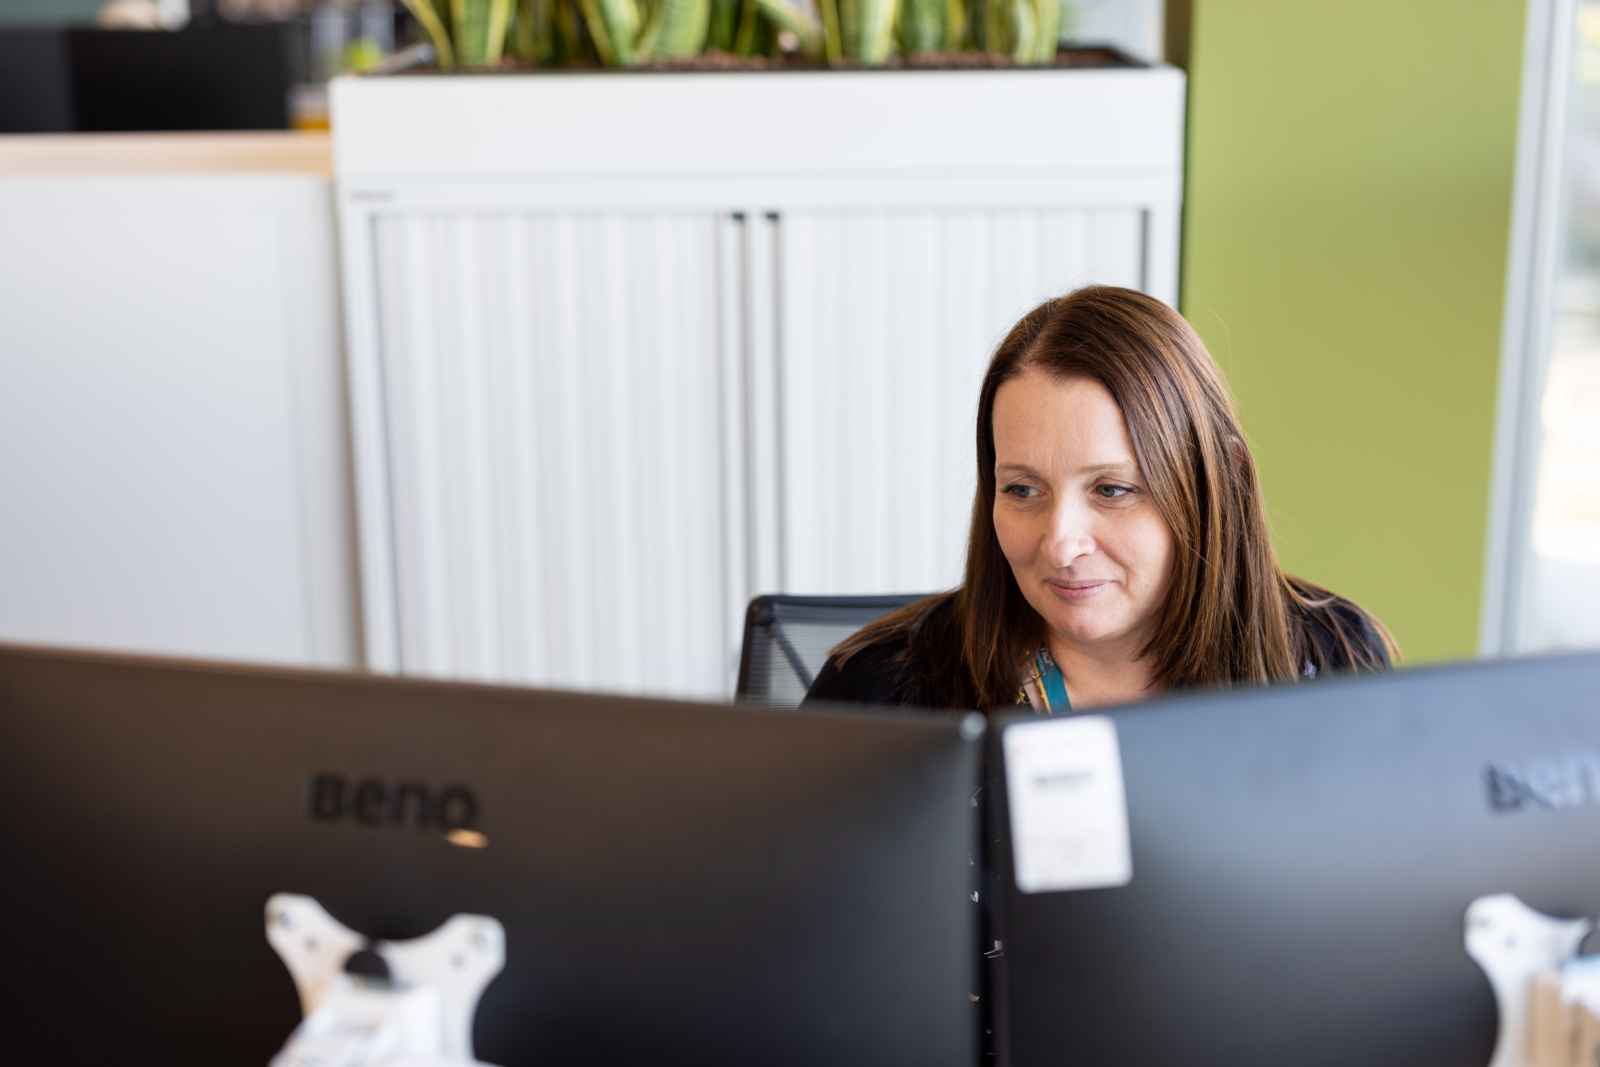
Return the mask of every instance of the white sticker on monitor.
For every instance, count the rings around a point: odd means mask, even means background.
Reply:
[[[1131,850],[1120,753],[1114,722],[1104,716],[1083,716],[1014,724],[1005,729],[1003,739],[1016,887],[1026,893],[1112,887],[1128,884],[1132,877]]]

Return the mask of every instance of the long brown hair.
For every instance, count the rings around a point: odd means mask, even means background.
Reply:
[[[835,649],[841,662],[864,647],[893,642],[902,668],[917,667],[916,703],[990,709],[1015,702],[1021,669],[1046,640],[1046,623],[1025,600],[997,538],[992,517],[996,490],[993,412],[999,387],[1034,367],[1060,379],[1089,378],[1105,387],[1120,407],[1147,490],[1171,531],[1175,546],[1171,587],[1139,658],[1148,659],[1158,688],[1288,680],[1326,668],[1328,659],[1360,670],[1381,668],[1393,642],[1375,619],[1320,587],[1284,575],[1276,561],[1255,466],[1242,432],[1234,402],[1211,355],[1186,321],[1161,301],[1134,290],[1094,285],[1045,302],[1018,321],[998,348],[982,383],[976,423],[977,487],[973,504],[964,582],[960,588],[907,606],[866,628]],[[1382,645],[1362,638],[1363,623]]]

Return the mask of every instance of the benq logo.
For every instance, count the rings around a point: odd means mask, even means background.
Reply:
[[[1562,809],[1600,803],[1600,756],[1590,750],[1565,756],[1534,759],[1522,765],[1499,762],[1490,764],[1485,770],[1491,808],[1500,812],[1518,811],[1526,807]]]
[[[309,818],[320,821],[335,822],[348,817],[367,827],[411,825],[419,828],[436,830],[447,835],[471,829],[479,814],[478,802],[470,790],[462,786],[448,786],[435,794],[425,785],[413,782],[385,781],[375,778],[348,781],[344,776],[324,773],[311,775],[308,783],[306,813]]]

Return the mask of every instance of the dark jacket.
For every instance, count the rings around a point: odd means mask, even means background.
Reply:
[[[925,665],[914,655],[902,666],[907,645],[906,641],[881,643],[859,650],[840,667],[837,656],[830,656],[809,690],[804,702],[821,701],[900,706],[924,706],[919,680],[928,670],[955,669],[955,665]],[[1352,644],[1363,650],[1385,670],[1392,668],[1387,646],[1370,616],[1364,610],[1344,598],[1334,597],[1328,606],[1308,616],[1308,632],[1322,666],[1320,672],[1308,660],[1301,673],[1307,678],[1350,671],[1356,667],[1334,629],[1340,628]]]

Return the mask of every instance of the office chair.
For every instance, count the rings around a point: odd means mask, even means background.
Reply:
[[[737,701],[791,708],[798,706],[825,663],[831,649],[864,626],[896,608],[922,598],[924,594],[869,596],[810,596],[766,595],[753,598],[747,612],[735,697]]]

